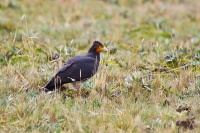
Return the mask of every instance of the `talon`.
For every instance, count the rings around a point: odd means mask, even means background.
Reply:
[[[78,89],[77,92],[77,96],[80,97],[81,95],[81,89]]]

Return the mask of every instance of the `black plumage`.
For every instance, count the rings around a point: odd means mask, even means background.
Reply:
[[[62,85],[66,83],[71,83],[76,87],[78,87],[79,88],[74,88],[79,90],[83,82],[90,78],[98,71],[100,58],[100,52],[105,49],[106,49],[100,42],[96,41],[94,41],[93,44],[89,50],[87,54],[81,56],[77,56],[73,57],[70,59],[65,63],[64,64],[55,75],[44,87],[46,92],[55,90],[61,88]],[[78,83],[78,86],[77,85]]]

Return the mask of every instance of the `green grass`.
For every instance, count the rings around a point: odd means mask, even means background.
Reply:
[[[163,2],[156,0],[119,0],[80,1],[76,0],[70,1],[59,0],[47,1],[35,0],[31,1],[23,0],[9,0],[0,2],[0,115],[0,132],[82,132],[86,133],[103,132],[164,132],[168,133],[181,132],[199,132],[200,128],[200,111],[199,107],[200,85],[200,23],[199,1],[195,0],[191,1],[187,0],[166,0]],[[110,52],[101,54],[101,64],[98,73],[91,79],[85,83],[82,89],[83,93],[81,99],[75,96],[76,92],[66,85],[68,89],[60,93],[56,93],[49,95],[43,93],[40,90],[55,73],[62,64],[71,57],[86,53],[93,41],[98,40],[107,46]],[[195,116],[195,128],[192,130],[177,127],[176,122],[180,119],[182,121]],[[180,105],[187,106],[192,108],[190,112],[184,111],[180,113],[175,111]],[[53,61],[56,56],[60,56],[57,60]]]

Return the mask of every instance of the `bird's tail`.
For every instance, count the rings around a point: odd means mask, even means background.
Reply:
[[[57,89],[61,88],[62,84],[60,79],[56,77],[54,77],[43,87],[45,88],[45,92],[54,91]]]

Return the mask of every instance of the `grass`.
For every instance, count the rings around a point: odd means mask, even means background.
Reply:
[[[39,0],[29,1],[23,0],[19,1],[11,0],[0,2],[0,106],[0,132],[83,132],[87,133],[94,132],[176,132],[198,132],[200,128],[200,111],[199,107],[200,83],[200,28],[199,23],[200,19],[199,6],[198,0],[167,0],[162,2],[157,0],[145,0],[131,1],[125,0],[79,1],[78,0],[68,1],[57,0],[44,2]],[[99,40],[107,46],[110,52],[101,54],[102,61],[98,72],[95,77],[86,82],[83,87],[83,94],[81,99],[74,96],[76,92],[67,85],[68,90],[50,95],[43,94],[40,89],[55,73],[62,64],[71,57],[86,53],[94,40]],[[186,128],[176,126],[177,120],[184,121],[195,116],[195,127],[191,131],[187,126]],[[191,111],[184,111],[180,113],[175,110],[181,105],[187,107],[191,107]]]

